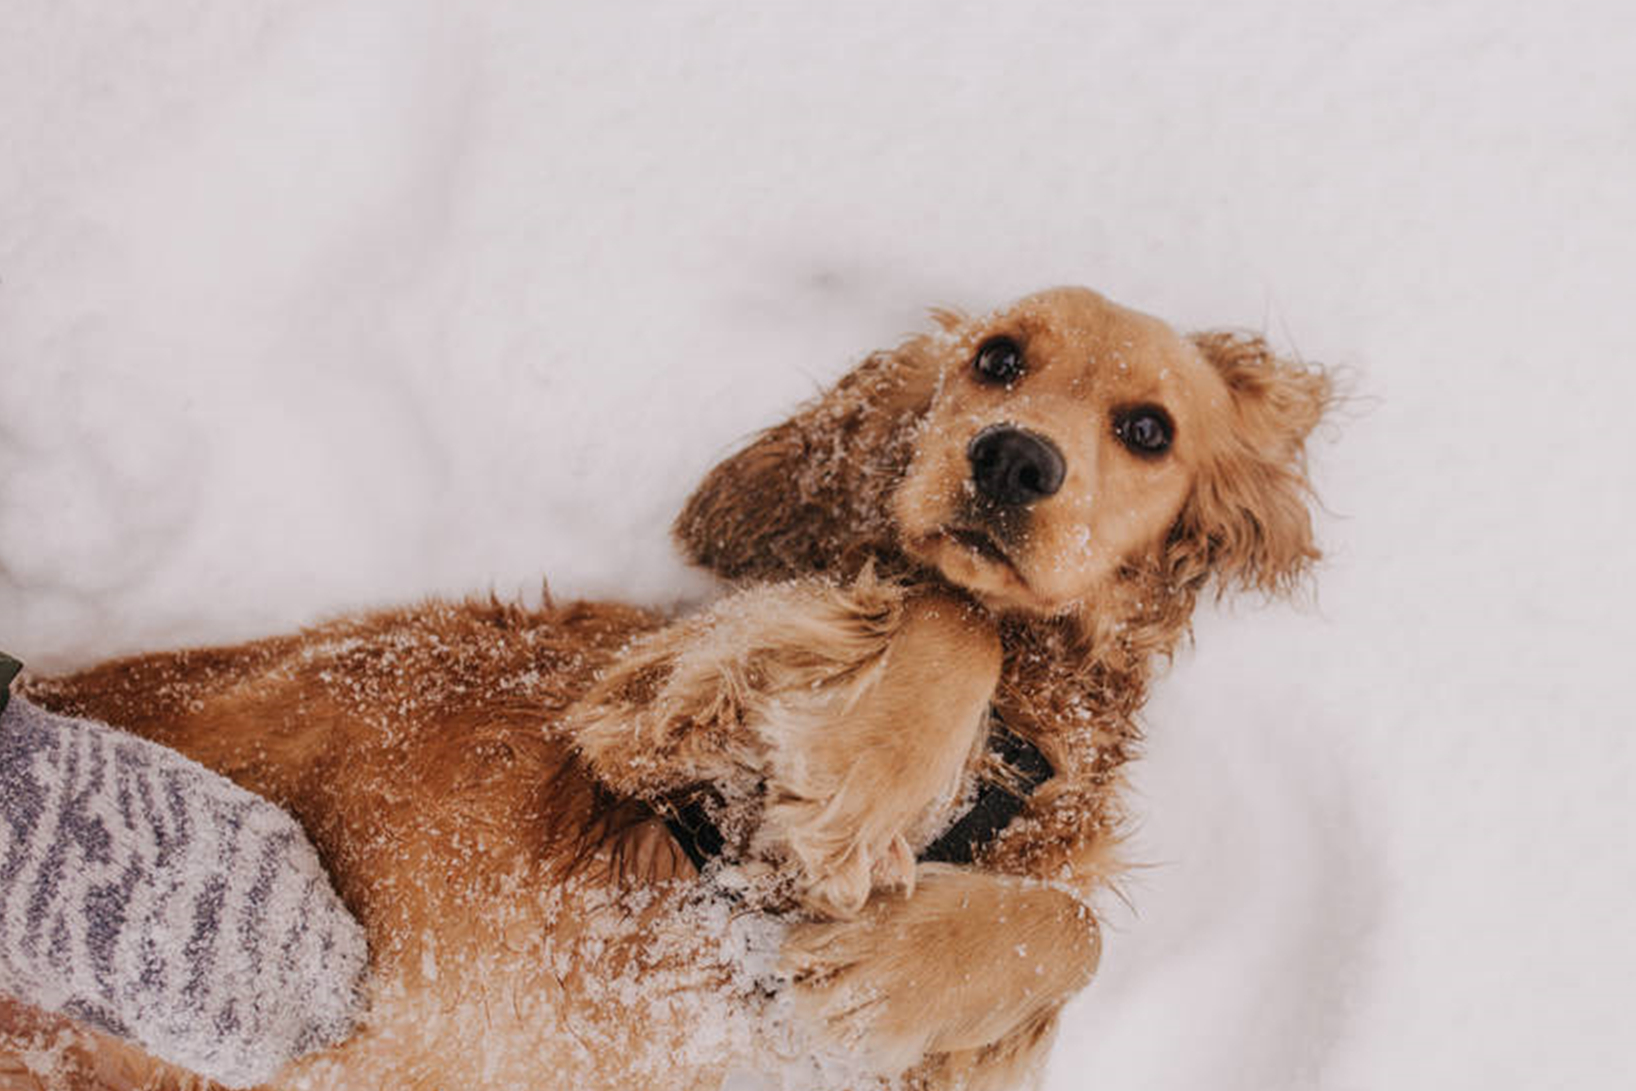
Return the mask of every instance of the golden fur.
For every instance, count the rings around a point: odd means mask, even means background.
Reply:
[[[1276,358],[1258,337],[1218,333],[1185,337],[1085,290],[1062,288],[977,320],[942,312],[935,331],[868,359],[820,399],[713,469],[677,519],[676,536],[690,556],[740,586],[706,611],[673,621],[627,607],[583,603],[531,613],[490,604],[438,605],[347,621],[239,648],[149,656],[29,684],[30,697],[54,708],[103,718],[172,745],[286,806],[302,820],[372,939],[373,1005],[366,1028],[345,1046],[294,1065],[277,1087],[713,1087],[730,1067],[834,1046],[869,1071],[924,1088],[1010,1086],[1038,1067],[1063,1003],[1091,977],[1100,947],[1088,899],[1117,873],[1121,768],[1138,746],[1136,719],[1154,666],[1184,636],[1195,599],[1209,585],[1285,591],[1315,559],[1302,446],[1331,396],[1324,374]],[[914,863],[979,778],[1003,777],[982,746],[989,707],[1048,756],[1057,773],[969,867]],[[1051,438],[1068,465],[1061,489],[1021,514],[972,504],[967,446],[982,429],[1003,422]],[[176,1086],[182,1077],[124,1047],[12,1008],[6,1020],[13,1056],[51,1046],[69,1086]],[[733,865],[715,881],[736,891],[725,924],[655,815],[690,799],[706,801],[721,824]],[[1135,455],[1115,436],[1114,415],[1136,404],[1161,404],[1175,424],[1175,441],[1160,459]],[[776,924],[777,981],[747,979],[734,922]],[[973,354],[997,335],[1021,345],[1027,369],[1014,383],[983,383],[972,373]]]

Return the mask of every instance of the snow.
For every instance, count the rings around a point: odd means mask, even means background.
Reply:
[[[1346,367],[1355,395],[1314,451],[1330,555],[1312,605],[1214,610],[1147,710],[1151,750],[1136,772],[1143,868],[1110,914],[1102,973],[1067,1018],[1049,1088],[1609,1087],[1630,1082],[1636,943],[1627,921],[1636,872],[1627,785],[1636,779],[1624,661],[1636,635],[1628,561],[1636,471],[1628,295],[1636,268],[1636,8],[1608,2],[1080,4],[581,5],[285,0],[219,5],[24,1],[8,9],[0,63],[0,646],[48,669],[158,645],[252,637],[360,606],[482,591],[681,602],[708,590],[673,557],[664,528],[713,460],[870,350],[922,326],[931,304],[982,309],[1054,282],[1086,283],[1185,328],[1249,324],[1301,356]]]

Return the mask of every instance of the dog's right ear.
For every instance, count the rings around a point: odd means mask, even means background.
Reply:
[[[672,532],[689,559],[726,578],[777,579],[828,572],[847,574],[875,548],[891,545],[893,533],[887,499],[904,474],[911,456],[913,426],[926,414],[938,376],[938,360],[933,337],[922,335],[893,350],[872,355],[816,401],[803,408],[793,418],[756,436],[746,447],[713,468],[686,503]]]

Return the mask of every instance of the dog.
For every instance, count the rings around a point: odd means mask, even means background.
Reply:
[[[1007,1088],[1039,1069],[1064,1003],[1091,979],[1101,950],[1092,899],[1120,874],[1122,768],[1139,750],[1138,714],[1154,672],[1186,635],[1197,598],[1211,589],[1291,592],[1316,560],[1304,444],[1334,397],[1324,371],[1278,358],[1259,337],[1222,331],[1187,336],[1085,289],[1054,289],[981,317],[934,311],[934,329],[868,358],[823,395],[716,466],[687,502],[674,528],[683,550],[734,588],[706,610],[674,619],[624,604],[424,604],[236,647],[148,655],[26,685],[36,704],[109,721],[176,748],[289,809],[304,825],[371,940],[372,1006],[364,1029],[344,1045],[293,1064],[274,1087],[717,1088],[731,1070],[844,1057],[844,1070],[804,1076],[836,1086]],[[190,1078],[109,1039],[13,1005],[1,1014],[12,1073],[51,1071],[71,1086],[191,1087]],[[1030,780],[997,738],[1017,741],[1047,772]],[[687,842],[685,815],[709,828],[714,856]],[[999,798],[1010,801],[978,836],[968,817]]]

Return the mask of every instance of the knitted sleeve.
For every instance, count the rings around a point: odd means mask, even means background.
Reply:
[[[362,930],[340,901],[304,832],[285,811],[168,749],[91,721],[55,715],[15,697],[0,710],[0,992],[135,1042],[154,1056],[233,1087],[263,1083],[290,1059],[346,1038],[362,1011],[367,953]]]

